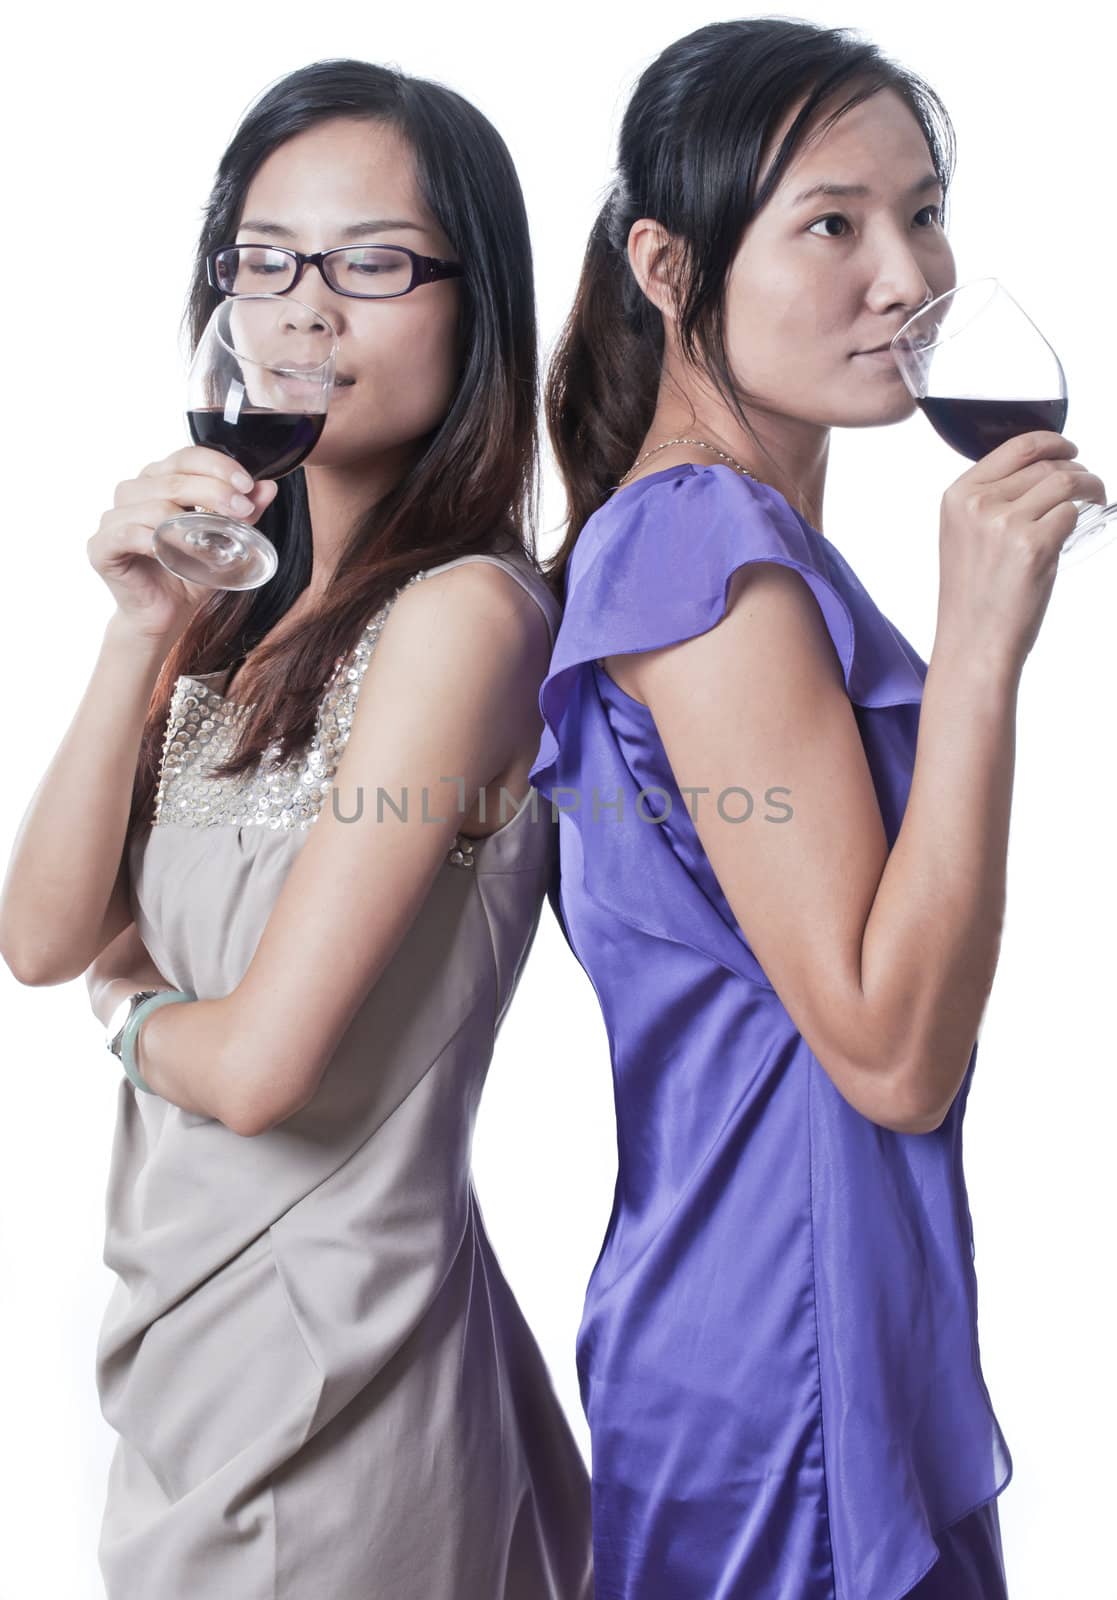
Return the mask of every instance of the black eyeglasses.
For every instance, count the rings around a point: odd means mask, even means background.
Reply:
[[[284,294],[298,283],[307,264],[317,266],[327,284],[339,294],[361,298],[387,298],[405,295],[424,283],[464,275],[463,264],[419,254],[403,246],[371,245],[346,246],[309,254],[278,246],[243,245],[219,248],[207,255],[207,275],[210,285],[225,294],[268,293]]]

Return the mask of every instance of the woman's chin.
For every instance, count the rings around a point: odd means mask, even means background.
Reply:
[[[918,409],[917,402],[901,380],[895,385],[881,386],[875,394],[846,395],[845,415],[838,425],[849,428],[889,425],[906,420]]]

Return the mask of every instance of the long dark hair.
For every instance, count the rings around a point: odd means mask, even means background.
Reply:
[[[221,294],[206,282],[206,254],[234,239],[251,179],[267,156],[293,135],[337,116],[378,120],[398,128],[414,151],[420,192],[466,269],[460,283],[458,384],[448,410],[400,481],[358,521],[317,610],[253,658],[253,682],[261,684],[232,756],[213,771],[228,775],[252,768],[274,740],[281,761],[302,749],[313,733],[316,710],[336,658],[354,646],[364,625],[411,574],[464,554],[516,543],[535,561],[538,508],[538,354],[530,240],[522,192],[507,146],[487,119],[463,97],[443,85],[357,59],[329,59],[296,70],[270,86],[246,113],[220,161],[202,224],[184,321],[194,350]],[[301,468],[278,481],[278,493],[257,524],[278,549],[280,567],[271,582],[254,591],[217,591],[200,606],[162,666],[148,710],[134,782],[128,834],[150,827],[167,713],[177,676],[218,670],[248,653],[290,608],[311,577],[313,548],[304,473]]]
[[[928,85],[850,30],[779,18],[750,18],[706,25],[668,46],[641,74],[622,120],[614,180],[589,237],[575,302],[553,351],[544,391],[547,423],[567,497],[566,538],[548,567],[548,581],[562,600],[567,562],[583,526],[631,464],[655,414],[664,346],[663,316],[641,290],[627,258],[627,236],[638,217],[653,218],[681,244],[670,280],[679,300],[679,345],[688,359],[701,367],[754,439],[725,349],[724,298],[727,277],[742,236],[771,196],[796,151],[813,129],[817,109],[846,86],[852,91],[821,124],[821,130],[882,88],[893,89],[911,109],[922,130],[945,197],[954,168],[955,140],[947,110]],[[756,177],[775,130],[804,93],[805,100],[758,190]]]

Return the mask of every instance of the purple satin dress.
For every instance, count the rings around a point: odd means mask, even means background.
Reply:
[[[841,662],[890,844],[895,842],[910,788],[926,664],[877,608],[839,552],[776,492],[727,468],[680,466],[650,475],[617,492],[585,525],[568,568],[566,608],[539,703],[546,723],[530,781],[559,811],[562,926],[605,1014],[615,1085],[619,1166],[612,1215],[589,1283],[576,1348],[582,1399],[591,1432],[595,1600],[1005,1600],[996,1500],[1013,1468],[980,1368],[973,1235],[962,1164],[962,1122],[977,1050],[946,1119],[932,1134],[900,1135],[876,1125],[846,1102],[800,1035],[745,939],[705,855],[648,710],[619,689],[597,660],[667,645],[706,631],[723,615],[730,574],[751,561],[776,561],[801,573],[817,600]],[[781,812],[757,792],[751,826]],[[741,817],[748,802],[733,794],[725,809]]]

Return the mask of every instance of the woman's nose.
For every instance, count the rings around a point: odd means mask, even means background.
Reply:
[[[876,295],[881,304],[898,303],[915,307],[920,307],[934,298],[934,291],[929,284],[918,255],[906,239],[895,243],[885,254],[879,265],[876,277]]]
[[[339,333],[344,314],[341,299],[323,277],[320,263],[307,262],[298,281],[290,291],[288,299],[291,326],[303,331],[322,331],[323,324]]]

